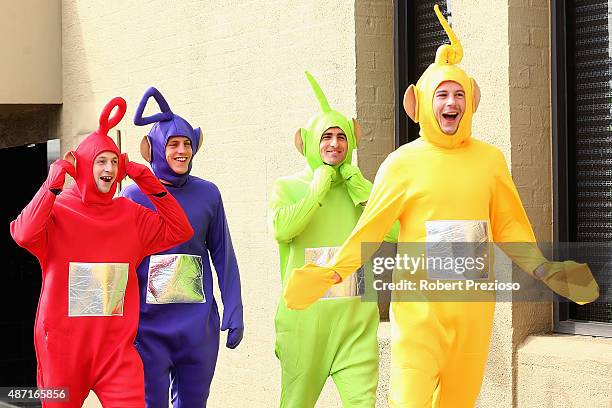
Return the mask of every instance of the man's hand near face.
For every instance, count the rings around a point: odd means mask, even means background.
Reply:
[[[121,156],[123,156],[125,167],[126,175],[135,181],[139,179],[144,174],[149,170],[147,166],[134,162],[130,161],[126,152]]]
[[[352,177],[356,175],[361,175],[361,172],[359,168],[349,163],[345,163],[340,166],[339,171],[341,176],[344,180],[348,180]]]
[[[314,171],[312,185],[316,190],[319,193],[318,196],[320,200],[329,190],[334,177],[336,172],[334,168],[330,165],[322,164]]]
[[[48,187],[50,191],[57,195],[62,191],[65,183],[65,176],[67,172],[71,177],[76,178],[76,171],[74,163],[74,157],[70,152],[65,155],[64,159],[60,159],[51,164],[49,169],[48,182],[49,183]]]

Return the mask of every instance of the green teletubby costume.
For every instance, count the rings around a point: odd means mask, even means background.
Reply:
[[[295,136],[296,147],[306,158],[308,165],[301,173],[279,179],[274,183],[271,201],[275,237],[279,245],[281,277],[284,286],[288,279],[288,272],[304,264],[306,249],[311,248],[338,247],[348,237],[360,217],[373,185],[363,177],[359,168],[350,164],[353,150],[357,147],[360,130],[357,120],[349,120],[342,114],[330,108],[328,101],[312,75],[305,72],[323,111],[312,118],[306,128],[299,129]],[[376,302],[362,302],[360,296],[320,300],[307,310],[300,311],[288,310],[282,298],[279,303],[275,320],[276,332],[276,354],[280,361],[282,370],[281,407],[305,408],[314,406],[327,379],[331,374],[345,407],[375,407],[378,376],[378,352],[377,333],[379,314]],[[320,140],[325,130],[338,126],[346,135],[348,147],[346,156],[340,164],[333,166],[325,164],[320,155]]]

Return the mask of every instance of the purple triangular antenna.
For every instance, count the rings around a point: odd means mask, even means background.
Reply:
[[[157,122],[170,120],[173,118],[173,114],[167,102],[160,92],[154,87],[149,87],[146,91],[140,101],[135,114],[133,122],[138,126],[142,126]],[[155,99],[161,111],[161,112],[155,114],[144,118],[142,115],[147,104],[148,100],[151,96]]]

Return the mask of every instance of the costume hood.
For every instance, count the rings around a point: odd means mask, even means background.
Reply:
[[[431,143],[440,147],[451,148],[457,147],[469,142],[472,131],[472,117],[478,103],[475,93],[479,93],[475,81],[460,68],[456,65],[463,59],[463,49],[461,43],[441,13],[439,7],[435,4],[434,9],[439,20],[450,40],[451,44],[445,44],[439,47],[436,54],[435,62],[428,67],[415,85],[410,85],[414,89],[416,100],[416,105],[414,121],[420,124],[420,135]],[[445,81],[453,81],[460,84],[465,92],[466,107],[456,133],[452,135],[445,134],[440,128],[434,114],[432,105],[435,91],[440,84]]]
[[[76,167],[77,173],[76,180],[76,184],[81,196],[82,201],[86,204],[107,204],[111,202],[116,191],[117,185],[125,176],[125,165],[119,149],[115,143],[108,135],[108,131],[117,125],[123,117],[126,111],[126,101],[120,97],[115,97],[105,106],[100,116],[98,129],[83,140],[79,145],[76,150],[72,152],[76,160]],[[116,154],[119,160],[119,166],[117,176],[113,183],[109,192],[105,193],[100,192],[96,184],[93,174],[93,169],[94,159],[101,153],[107,151],[112,152]],[[114,116],[110,117],[111,112],[116,106],[117,110]]]
[[[337,111],[330,108],[328,101],[316,80],[307,70],[305,74],[313,90],[321,108],[321,112],[311,118],[305,128],[300,128],[300,135],[303,146],[303,151],[301,152],[305,157],[311,169],[315,169],[324,163],[320,155],[320,142],[323,134],[328,128],[337,127],[343,130],[347,137],[348,146],[346,156],[344,160],[334,167],[338,167],[346,162],[350,163],[352,158],[352,152],[357,146],[357,140],[355,128],[357,126],[355,121],[347,119],[344,115]]]
[[[199,149],[202,141],[202,137],[200,128],[195,129],[184,119],[178,115],[173,113],[163,95],[154,87],[150,87],[145,92],[137,108],[134,118],[134,125],[143,126],[154,123],[148,135],[144,137],[141,143],[141,153],[144,159],[150,162],[152,170],[158,178],[166,181],[177,187],[184,185],[187,181],[192,167],[193,157]],[[171,136],[181,136],[186,137],[191,141],[193,154],[189,164],[188,171],[184,174],[177,174],[170,168],[165,156],[165,150],[168,140]],[[142,116],[148,101],[151,96],[156,100],[161,112],[147,117]]]

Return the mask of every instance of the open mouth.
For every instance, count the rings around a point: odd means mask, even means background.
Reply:
[[[457,113],[443,113],[442,116],[445,120],[450,121],[454,121],[458,118],[459,114]]]
[[[100,179],[105,182],[110,183],[113,179],[113,177],[109,176],[101,176]]]
[[[180,162],[180,163],[184,163],[188,161],[189,160],[185,157],[175,157],[174,160]]]

